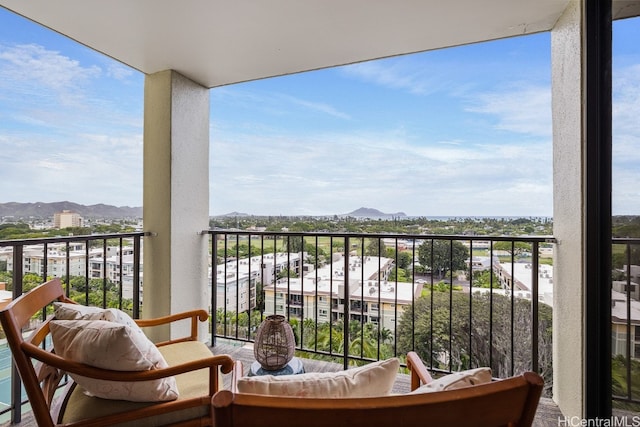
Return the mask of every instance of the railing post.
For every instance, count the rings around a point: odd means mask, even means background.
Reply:
[[[588,381],[584,381],[582,398],[583,416],[587,419],[608,419],[612,416],[611,305],[611,276],[612,250],[611,246],[612,206],[612,12],[612,0],[587,0],[581,3],[582,19],[583,66],[582,71],[584,81],[582,101],[582,165],[583,176],[582,187],[582,244],[584,282],[582,287],[584,291],[582,327],[581,331],[584,335],[583,362],[583,372],[588,373]]]
[[[345,236],[344,276],[344,284],[343,289],[344,293],[343,298],[344,305],[343,322],[343,343],[344,351],[343,365],[345,370],[348,369],[349,355],[349,330],[350,304],[349,279],[349,264],[350,241],[349,236]]]
[[[11,421],[13,425],[21,422],[21,403],[22,405],[21,393],[22,385],[19,373],[12,358],[11,389]],[[13,301],[23,294],[23,245],[15,245],[13,249],[13,286],[12,290],[13,294]]]
[[[211,287],[211,322],[212,326],[211,337],[211,343],[212,347],[215,346],[216,341],[217,323],[217,233],[211,233],[212,258]]]
[[[531,317],[532,349],[531,347],[532,357],[532,369],[535,373],[539,371],[538,339],[539,319],[539,243],[535,240],[532,244],[532,260],[533,264],[532,273],[532,285],[531,308],[532,312]]]
[[[134,263],[133,286],[133,308],[132,306],[134,320],[140,318],[140,250],[141,236],[134,236]]]

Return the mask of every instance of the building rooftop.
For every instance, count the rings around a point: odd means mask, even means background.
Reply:
[[[373,256],[364,256],[364,264],[361,257],[350,257],[349,280],[349,293],[352,299],[361,299],[375,302],[379,300],[382,302],[407,304],[419,296],[422,289],[422,284],[418,283],[387,281],[383,279],[384,273],[378,279],[378,271],[383,272],[389,270],[393,264],[393,260],[389,258]],[[276,290],[295,294],[318,295],[329,295],[333,298],[344,298],[344,262],[342,257],[324,267],[310,272],[300,278],[282,278],[275,285]],[[364,284],[361,277],[365,277]],[[273,285],[266,288],[273,289]]]

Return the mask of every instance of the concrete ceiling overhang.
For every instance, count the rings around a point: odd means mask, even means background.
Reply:
[[[172,69],[208,88],[246,81],[405,54],[550,30],[571,0],[263,0],[111,0],[107,1],[73,0],[0,0],[0,5],[146,74]],[[639,1],[623,2],[638,5]]]

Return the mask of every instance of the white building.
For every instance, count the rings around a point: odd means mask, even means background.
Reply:
[[[102,254],[101,248],[99,254],[91,257],[89,265],[91,278],[106,278],[117,284],[121,282],[120,277],[122,266],[122,276],[133,275],[134,271],[134,251],[133,247],[124,246],[122,249],[122,256],[121,256],[119,247],[108,247],[106,261]],[[142,272],[142,261],[139,268]]]
[[[630,348],[630,354],[632,358],[640,359],[640,302],[632,298],[628,301],[626,293],[612,290],[612,306],[611,310],[612,326],[612,354],[626,356],[627,352],[627,338],[630,338],[631,347]],[[627,319],[629,319],[630,328],[627,327]]]
[[[343,319],[346,312],[349,312],[350,320],[368,322],[377,324],[394,332],[396,325],[396,321],[413,301],[419,297],[422,289],[422,284],[405,282],[392,282],[387,279],[394,266],[393,259],[374,256],[354,256],[349,258],[348,272],[345,272],[345,264],[343,256],[338,256],[329,264],[317,270],[307,272],[303,277],[279,279],[276,283],[265,287],[265,314],[282,314],[288,312],[288,316],[303,319],[312,319],[320,323]],[[348,286],[348,297],[345,296],[345,282]],[[348,274],[348,282],[344,280]]]
[[[538,272],[532,271],[532,263],[494,263],[494,272],[498,277],[501,287],[510,296],[512,287],[515,296],[523,298],[531,299],[532,294],[534,274],[537,274],[538,282],[538,300],[552,307],[553,305],[553,266],[545,264],[539,264]],[[478,290],[478,288],[474,288],[474,292]]]
[[[63,210],[62,212],[56,213],[54,215],[54,227],[60,229],[72,227],[83,227],[83,219],[78,213],[67,210]]]
[[[78,250],[76,245],[70,246],[68,253],[59,245],[49,245],[45,256],[43,245],[30,245],[23,248],[23,272],[44,275],[46,263],[47,276],[54,277],[77,276],[84,276],[86,269],[86,254],[85,250]],[[14,271],[13,249],[9,247],[0,248],[0,260],[7,262],[7,271]],[[89,255],[95,254],[95,250],[91,250]],[[67,269],[67,258],[68,260],[68,272]]]
[[[58,277],[63,278],[77,276],[86,276],[87,254],[84,242],[72,242],[51,244],[47,246],[46,258],[43,245],[29,245],[23,248],[23,274],[31,273],[44,276],[46,264],[46,277]],[[120,258],[120,246],[109,246],[105,249],[107,253],[106,264],[106,276],[104,265],[103,247],[89,248],[89,278],[94,279],[101,279],[105,277],[116,284],[120,284],[120,267],[122,266],[123,299],[132,299],[133,293],[134,260],[133,247],[127,246],[122,246],[122,264]],[[0,252],[0,261],[7,262],[7,271],[14,271],[13,247],[1,247]],[[142,253],[140,259],[140,271],[143,272]],[[142,274],[140,284],[142,290]]]
[[[302,269],[304,254],[300,253],[273,253],[260,256],[255,256],[238,260],[233,260],[216,266],[216,308],[226,308],[226,310],[240,313],[256,307],[256,287],[259,282],[266,286],[272,284],[283,271],[288,270],[298,276],[302,273]],[[210,268],[209,273],[209,286],[211,285],[212,273]],[[209,296],[211,291],[209,287]]]

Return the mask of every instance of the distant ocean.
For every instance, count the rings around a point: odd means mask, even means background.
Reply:
[[[425,218],[429,220],[449,221],[454,220],[479,220],[492,219],[500,220],[527,219],[536,219],[540,220],[544,219],[551,220],[554,218],[550,216],[407,216],[401,218],[406,219],[412,219]]]

